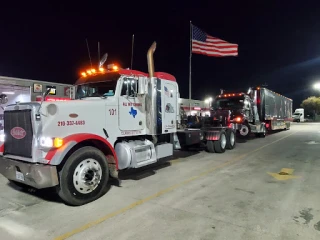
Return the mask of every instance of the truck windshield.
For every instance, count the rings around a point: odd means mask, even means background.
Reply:
[[[103,97],[114,96],[116,87],[117,81],[111,81],[113,80],[109,81],[99,82],[90,83],[79,85],[77,86],[76,99],[84,98],[89,97]]]
[[[244,98],[224,98],[222,99],[218,99],[213,103],[213,107],[216,109],[236,109],[243,108],[244,104]]]

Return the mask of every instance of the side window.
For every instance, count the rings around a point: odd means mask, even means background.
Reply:
[[[128,84],[126,79],[124,79],[121,92],[121,96],[125,96],[128,95]]]
[[[138,81],[137,79],[129,78],[124,78],[124,79],[121,92],[121,96],[135,97],[137,96],[138,86]]]

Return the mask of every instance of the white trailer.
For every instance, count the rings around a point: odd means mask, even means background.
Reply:
[[[303,108],[299,108],[297,109],[296,109],[292,116],[293,118],[293,122],[303,122],[305,121],[304,110]]]

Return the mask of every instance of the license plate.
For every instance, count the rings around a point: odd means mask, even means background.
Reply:
[[[21,181],[25,181],[23,173],[16,171],[16,179]]]

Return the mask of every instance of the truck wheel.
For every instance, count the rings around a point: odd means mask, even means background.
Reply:
[[[230,150],[235,148],[236,142],[236,137],[234,131],[233,131],[229,129],[226,132],[226,137],[227,141],[226,145],[226,149],[229,149]]]
[[[101,151],[93,147],[88,146],[76,150],[67,160],[61,171],[59,172],[60,178],[60,184],[57,190],[59,196],[68,204],[75,206],[79,206],[94,201],[106,193],[107,189],[107,185],[109,178],[109,171],[106,158]]]
[[[261,138],[265,138],[266,136],[266,128],[264,124],[262,131],[262,132],[259,133],[259,137]]]
[[[243,125],[242,123],[241,129],[239,131],[241,137],[245,138],[249,136],[251,132],[251,131],[250,127],[248,123],[244,123]]]
[[[216,153],[224,153],[226,148],[227,140],[226,134],[223,130],[220,134],[220,136],[219,140],[215,141],[214,142],[214,149]]]
[[[214,145],[214,141],[210,141],[208,140],[206,144],[206,151],[212,153],[216,152],[215,151]]]

